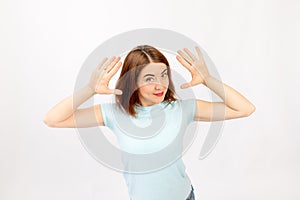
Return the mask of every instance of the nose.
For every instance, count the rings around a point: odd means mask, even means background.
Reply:
[[[160,90],[161,88],[162,90],[164,86],[160,83],[156,83],[155,85],[155,89]]]
[[[156,78],[155,84],[155,88],[160,89],[167,88],[169,84],[169,83],[168,79],[162,78]]]
[[[168,82],[167,82],[161,81],[163,82],[156,82],[155,85],[155,89],[158,90],[166,90],[164,89],[168,88]]]

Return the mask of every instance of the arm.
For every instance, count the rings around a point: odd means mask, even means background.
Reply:
[[[116,94],[121,95],[122,91],[115,89],[108,89],[109,82],[113,75],[115,75],[118,70],[121,66],[120,57],[113,57],[105,66],[104,64],[108,58],[103,59],[99,65],[94,71],[91,77],[89,84],[85,86],[77,91],[72,95],[64,99],[52,108],[46,115],[43,120],[46,125],[50,127],[63,128],[87,127],[98,126],[104,126],[103,119],[101,112],[101,106],[97,105],[87,108],[82,109],[78,109],[79,106],[86,101],[95,94]]]
[[[46,115],[43,121],[46,125],[50,127],[63,128],[88,127],[95,126],[103,126],[103,118],[102,118],[100,105],[96,105],[88,108],[80,109],[76,109],[96,93],[88,86],[85,86],[78,91],[68,97],[64,99],[52,108]],[[76,126],[75,123],[75,118],[76,120]]]
[[[210,75],[205,63],[204,59],[199,47],[196,47],[199,59],[194,55],[186,48],[184,50],[188,55],[184,54],[180,49],[178,52],[181,56],[176,56],[177,60],[185,67],[190,71],[192,76],[192,80],[188,83],[183,84],[180,88],[185,88],[193,86],[200,84],[203,84],[214,92],[220,97],[222,98],[224,102],[210,102],[196,99],[196,109],[194,119],[196,121],[216,121],[230,119],[239,118],[248,116],[255,111],[255,106],[250,102],[243,96],[238,92],[229,86],[221,82]]]
[[[205,78],[204,85],[210,89],[214,92],[221,98],[222,98],[224,102],[209,102],[201,100],[196,100],[197,104],[196,109],[194,121],[211,121],[228,120],[230,119],[246,117],[252,114],[255,110],[255,106],[240,93],[229,86],[225,84],[211,76]]]

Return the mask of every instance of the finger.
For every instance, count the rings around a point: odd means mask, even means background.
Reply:
[[[118,63],[121,58],[118,56],[116,57],[115,57],[113,61],[112,61],[110,65],[107,66],[106,71],[108,73],[113,69],[111,68],[115,68],[113,67]]]
[[[123,94],[122,90],[116,89],[114,89],[114,94],[117,95],[122,95]]]
[[[196,50],[199,57],[202,61],[204,60],[203,55],[199,47],[197,46],[196,45]]]
[[[192,60],[193,61],[197,60],[197,59],[192,52],[191,52],[186,48],[184,48],[184,51],[189,55]]]
[[[191,66],[186,60],[179,56],[176,56],[176,59],[186,68],[191,72],[191,68],[192,70]]]
[[[185,89],[192,86],[191,82],[187,83],[185,83],[180,86],[181,89]]]
[[[122,66],[122,62],[120,62],[116,64],[108,74],[108,77],[109,79],[113,77],[111,76],[114,76],[120,68]]]
[[[192,60],[185,55],[181,50],[178,50],[177,53],[182,57],[189,63],[191,64],[192,62]]]
[[[107,70],[110,65],[115,59],[117,57],[114,56],[110,59],[109,60],[103,67],[104,70]]]
[[[109,94],[122,95],[122,91],[118,89],[107,89],[106,93],[107,92]]]
[[[97,67],[98,71],[102,66],[108,59],[106,56],[100,63]]]

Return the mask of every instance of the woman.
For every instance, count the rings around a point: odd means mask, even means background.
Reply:
[[[117,72],[121,66],[120,57],[113,57],[107,62],[107,58],[103,59],[92,75],[88,84],[76,93],[64,99],[50,110],[44,118],[44,122],[50,127],[61,127],[66,128],[104,126],[110,127],[118,137],[120,143],[128,152],[139,153],[151,153],[162,148],[175,134],[180,135],[174,146],[180,148],[182,140],[182,134],[189,123],[193,121],[215,121],[246,117],[255,111],[255,106],[235,90],[211,76],[208,70],[199,47],[196,47],[198,58],[187,49],[178,51],[177,59],[191,74],[193,80],[180,86],[182,89],[202,84],[210,89],[222,98],[224,102],[210,102],[198,99],[182,100],[176,98],[168,61],[160,51],[150,45],[142,45],[136,47],[129,52],[124,61],[121,73],[116,85],[116,89],[108,89],[109,81]],[[185,166],[180,158],[171,165],[153,173],[137,174],[124,173],[125,178],[131,200],[139,200],[170,199],[175,200],[194,199],[194,189],[185,171]],[[160,122],[163,116],[172,125],[165,124],[158,137],[148,137],[154,129],[149,128],[139,132],[137,126],[127,131],[135,135],[139,139],[125,138],[123,129],[116,125],[116,118],[121,115],[141,125],[146,124],[149,117],[154,121]],[[95,94],[116,94],[116,103],[111,104],[105,103],[82,109],[77,108]],[[180,105],[184,112],[178,129],[174,127],[178,122],[174,116],[178,116],[178,109]],[[153,114],[154,109],[159,115]],[[143,166],[145,170],[149,163]]]

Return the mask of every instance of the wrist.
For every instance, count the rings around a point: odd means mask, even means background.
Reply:
[[[86,87],[86,89],[91,93],[89,94],[94,95],[96,93],[93,87],[88,84]]]
[[[207,76],[203,79],[204,81],[203,83],[206,87],[210,78],[214,78],[213,77],[209,75]]]

